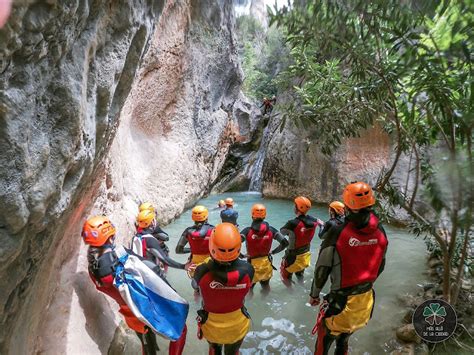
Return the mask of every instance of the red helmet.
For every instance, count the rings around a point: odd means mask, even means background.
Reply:
[[[85,243],[92,246],[99,247],[105,244],[109,239],[111,237],[115,235],[116,229],[110,221],[108,217],[102,216],[96,216],[88,219],[84,224],[82,230],[82,236]]]

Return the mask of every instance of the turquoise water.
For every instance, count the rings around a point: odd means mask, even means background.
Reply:
[[[292,287],[288,288],[282,284],[279,275],[276,271],[270,283],[272,291],[266,297],[260,293],[261,287],[257,285],[252,295],[247,297],[246,304],[252,318],[252,328],[245,340],[241,349],[241,354],[277,354],[281,353],[302,354],[311,354],[314,350],[315,337],[311,333],[318,309],[307,304],[316,255],[321,242],[316,236],[311,247],[313,254],[311,265],[305,272],[303,283],[294,283]],[[386,226],[389,243],[385,270],[375,284],[376,304],[373,317],[368,326],[357,332],[350,338],[350,354],[379,354],[391,351],[393,345],[388,342],[394,334],[393,329],[398,326],[406,310],[397,302],[397,296],[410,292],[416,292],[418,285],[424,280],[425,260],[425,247],[422,239],[416,239],[403,229]],[[251,223],[250,209],[253,204],[259,202],[264,203],[267,208],[267,221],[278,230],[289,219],[293,218],[293,205],[291,201],[271,199],[264,199],[258,193],[231,193],[224,195],[213,195],[198,202],[210,210],[209,221],[213,224],[218,224],[220,211],[216,209],[217,201],[226,197],[233,197],[236,203],[235,209],[239,211],[239,223],[241,229],[247,226]],[[197,329],[195,320],[196,310],[200,308],[200,299],[195,297],[187,274],[181,270],[169,269],[168,279],[178,292],[190,302],[190,312],[188,318],[188,334],[185,354],[207,354],[207,343],[196,338]],[[172,258],[184,263],[187,259],[187,255],[175,255],[174,249],[181,233],[192,223],[190,209],[179,218],[164,228],[171,236],[169,244]],[[310,214],[323,220],[328,218],[326,206],[312,208]],[[274,265],[279,266],[283,252],[274,258]],[[160,342],[166,350],[165,342]],[[327,292],[329,285],[322,291]]]

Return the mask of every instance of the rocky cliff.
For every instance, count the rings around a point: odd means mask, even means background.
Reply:
[[[106,353],[114,335],[117,316],[103,296],[97,293],[88,279],[79,229],[92,204],[96,213],[110,213],[117,226],[122,240],[127,239],[139,200],[150,200],[157,205],[161,222],[170,220],[207,191],[217,176],[231,144],[239,133],[233,118],[235,103],[239,96],[241,74],[236,57],[232,32],[233,19],[230,1],[140,1],[126,2],[82,0],[62,2],[52,0],[17,3],[6,27],[0,31],[0,86],[0,144],[1,148],[0,191],[0,353]]]

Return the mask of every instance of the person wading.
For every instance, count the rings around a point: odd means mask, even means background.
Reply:
[[[182,254],[191,253],[188,263],[188,273],[191,278],[194,274],[194,271],[196,267],[204,262],[208,259],[210,254],[209,249],[209,240],[214,226],[208,223],[208,211],[206,207],[199,205],[192,208],[192,219],[195,224],[185,229],[178,242],[175,250],[177,254]],[[196,286],[193,281],[193,286],[196,290]],[[188,248],[185,246],[189,243],[190,247]]]
[[[245,228],[240,232],[246,242],[247,256],[248,260],[255,269],[252,288],[258,281],[268,293],[270,280],[273,274],[272,256],[284,250],[289,244],[282,234],[264,220],[266,216],[266,207],[262,204],[254,204],[251,210],[252,222],[250,227]],[[275,249],[271,251],[272,244],[273,240],[279,241],[279,245]]]
[[[288,282],[294,273],[299,277],[303,277],[304,271],[310,264],[311,255],[310,250],[310,244],[314,236],[317,227],[321,222],[317,219],[307,214],[311,207],[311,203],[309,199],[300,195],[294,201],[295,206],[294,211],[297,217],[288,221],[280,230],[281,234],[289,236],[289,245],[283,258],[280,268],[281,275],[284,282]]]
[[[234,224],[234,225],[238,226],[237,222],[238,216],[238,212],[233,208],[234,206],[234,200],[231,198],[227,198],[224,200],[226,208],[225,209],[221,211],[220,216],[223,223],[225,222]]]
[[[211,235],[209,246],[210,246],[211,260],[198,266],[194,275],[194,279],[199,287],[203,302],[202,309],[198,311],[199,338],[204,337],[209,343],[209,354],[219,354],[234,355],[239,353],[239,349],[250,327],[250,317],[244,305],[244,300],[251,287],[255,271],[250,263],[239,259],[241,248],[241,236],[235,225],[228,223],[223,223],[216,226]]]
[[[319,235],[318,233],[319,238],[324,239],[324,234],[332,227],[334,227],[340,225],[344,223],[344,220],[345,208],[343,203],[338,201],[334,201],[330,203],[329,208],[329,214],[330,218],[329,220],[325,222],[324,226],[321,230],[320,228]]]
[[[114,275],[115,269],[119,262],[116,253],[114,252],[115,246],[114,242],[116,229],[107,217],[101,216],[97,216],[88,219],[83,226],[81,234],[85,244],[89,245],[88,253],[87,257],[89,274],[97,289],[114,299],[120,306],[119,312],[124,316],[126,323],[131,329],[135,331],[142,344],[142,352],[146,355],[155,355],[159,349],[153,331],[149,328],[134,315],[123,299],[118,290],[114,285]],[[186,340],[186,326],[178,340],[174,342],[170,342],[169,355],[182,354]],[[159,276],[164,279],[161,269],[150,263],[152,265],[146,264]],[[125,249],[128,254],[134,254],[131,250]]]
[[[374,297],[373,284],[383,270],[385,263],[385,256],[388,243],[385,231],[371,208],[375,203],[375,198],[371,187],[363,182],[357,182],[347,185],[343,193],[343,199],[346,211],[344,223],[329,229],[322,243],[314,273],[309,302],[313,306],[320,304],[320,293],[330,275],[331,277],[331,290],[325,297],[318,316],[318,320],[313,333],[317,332],[317,339],[315,351],[316,355],[327,354],[332,343],[336,342],[335,354],[347,354],[349,337],[357,330],[365,326],[371,317],[374,305]]]
[[[161,229],[156,220],[156,211],[152,204],[147,202],[148,203],[142,203],[139,207],[139,213],[136,219],[136,229],[137,235],[142,235],[149,234],[153,236],[158,241],[161,248],[163,252],[167,255],[169,255],[169,249],[165,243],[165,242],[169,241],[169,236],[166,232]]]

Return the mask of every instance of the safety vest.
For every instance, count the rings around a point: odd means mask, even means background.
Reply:
[[[295,238],[295,249],[298,249],[309,245],[311,242],[314,236],[316,230],[317,224],[317,222],[310,222],[312,226],[308,226],[302,221],[300,221],[297,225],[294,230]]]
[[[204,225],[198,229],[194,229],[192,232],[188,233],[187,238],[190,245],[191,251],[192,254],[201,255],[209,255],[209,239],[213,229],[210,225]],[[191,227],[194,228],[196,227]]]
[[[244,305],[244,300],[252,285],[252,281],[248,263],[239,260],[234,263],[234,268],[228,269],[224,271],[218,270],[216,265],[212,266],[210,270],[200,278],[198,285],[199,285],[203,302],[203,307],[206,312],[217,313],[229,313],[241,309]],[[216,273],[220,278],[216,278]],[[222,275],[218,275],[221,271]]]
[[[271,249],[273,238],[273,234],[267,222],[262,222],[259,227],[260,227],[259,231],[254,230],[253,228],[249,228],[249,230],[246,236],[246,242],[247,252],[250,258],[269,255]]]
[[[377,279],[378,273],[388,242],[383,232],[378,227],[378,218],[371,212],[368,226],[364,228],[358,229],[351,223],[347,223],[341,232],[336,243],[336,248],[341,260],[341,288],[351,287],[366,282],[373,282]]]

